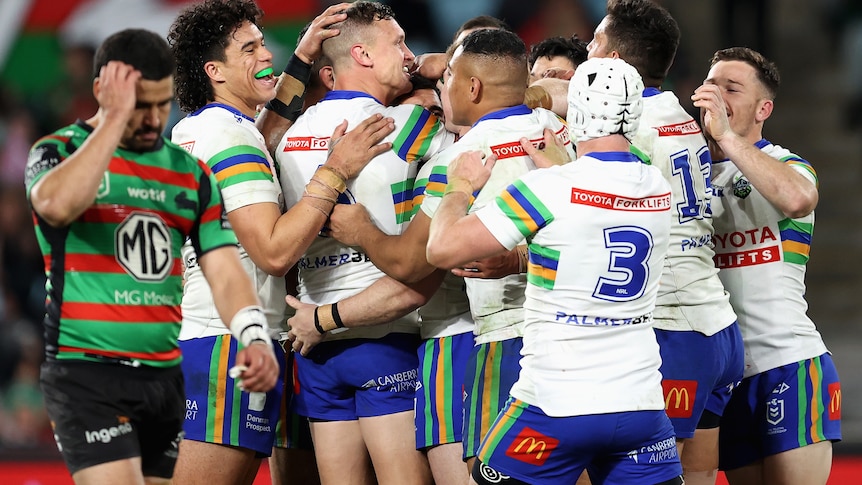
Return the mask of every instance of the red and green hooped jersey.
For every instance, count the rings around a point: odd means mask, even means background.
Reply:
[[[238,242],[226,221],[220,193],[210,168],[179,147],[162,139],[154,150],[140,153],[118,148],[104,174],[93,204],[67,227],[52,227],[34,212],[35,231],[45,262],[48,295],[46,302],[46,355],[49,360],[83,360],[163,367],[177,366],[181,358],[177,342],[181,319],[180,305],[182,293],[180,246],[190,236],[198,254]],[[71,155],[91,134],[92,128],[79,121],[37,141],[31,150],[25,178],[28,193],[41,177]]]

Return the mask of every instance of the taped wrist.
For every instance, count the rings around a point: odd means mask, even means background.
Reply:
[[[553,105],[553,100],[550,94],[541,86],[529,86],[525,93],[525,104],[531,109],[540,108],[551,109]]]
[[[337,308],[337,303],[331,304],[319,306],[315,309],[314,316],[314,323],[315,327],[320,334],[324,334],[328,331],[338,328],[344,328],[345,326],[341,318]]]
[[[526,273],[527,271],[528,263],[529,259],[528,254],[528,247],[525,245],[519,245],[515,247],[518,254],[519,264],[519,273]]]
[[[248,306],[238,311],[232,319],[229,328],[233,337],[237,339],[244,347],[247,347],[256,341],[260,341],[264,343],[269,343],[270,339],[268,326],[262,306]]]
[[[455,192],[460,192],[472,197],[474,189],[470,181],[466,179],[458,177],[449,178],[444,192],[444,195]]]
[[[301,113],[303,105],[305,92],[311,75],[311,65],[305,63],[293,54],[289,60],[284,70],[284,75],[279,83],[277,96],[266,104],[265,108],[290,121],[295,121]],[[289,98],[290,102],[286,103],[281,98]]]

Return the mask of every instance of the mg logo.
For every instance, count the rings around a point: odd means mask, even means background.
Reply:
[[[694,400],[696,395],[697,381],[693,380],[663,380],[662,385],[665,398],[665,404],[668,417],[673,418],[688,418],[692,416],[693,412]]]
[[[115,256],[117,260],[130,275],[139,281],[163,281],[168,275],[173,265],[171,232],[166,223],[159,217],[153,214],[137,212],[132,212],[117,228],[115,234]]]

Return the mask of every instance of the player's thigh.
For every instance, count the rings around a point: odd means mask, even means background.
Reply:
[[[359,418],[362,435],[372,460],[378,481],[381,485],[401,483],[408,484],[425,484],[431,482],[431,473],[425,454],[415,448],[413,411],[406,411],[398,413],[371,417]]]
[[[260,464],[260,460],[254,451],[250,449],[190,440],[183,440],[180,444],[180,450],[174,475],[174,480],[176,484],[201,485],[250,485]],[[212,471],[218,469],[218,474]]]
[[[141,463],[140,458],[135,457],[103,463],[85,468],[75,472],[72,477],[76,485],[99,485],[107,483],[119,483],[135,485],[141,485],[146,483],[141,472]]]
[[[773,485],[824,485],[829,477],[832,463],[832,444],[829,440],[798,448],[766,457],[763,461],[763,483]]]
[[[368,452],[363,439],[358,420],[350,421],[312,421],[310,425],[321,483],[325,485],[370,485],[374,483],[373,476],[373,470]]]
[[[462,448],[461,443],[446,443],[448,444],[438,445],[428,449],[426,453],[432,472],[435,484],[442,485],[454,485],[466,483],[469,476],[468,468],[462,459]]]

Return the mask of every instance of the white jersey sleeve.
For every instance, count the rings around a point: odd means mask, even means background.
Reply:
[[[808,317],[804,282],[814,224],[814,213],[795,219],[788,218],[763,197],[731,160],[715,161],[712,181],[717,201],[713,205],[715,229],[715,262],[721,279],[731,296],[731,303],[739,318],[739,324],[746,350],[744,376],[748,377],[784,365],[815,357],[828,351],[812,320]],[[756,145],[765,153],[791,166],[813,183],[817,182],[816,172],[807,161],[779,146],[762,139]]]
[[[264,139],[254,124],[254,120],[227,105],[211,104],[181,120],[173,128],[171,140],[206,162],[213,172],[219,185],[227,212],[255,203],[273,203],[283,207],[280,187],[273,166],[273,162],[265,147]],[[182,306],[183,323],[180,340],[230,333],[220,318],[214,304],[210,287],[201,271],[193,248],[188,243],[183,246],[183,260],[186,268]],[[284,278],[274,277],[259,269],[240,245],[240,262],[250,277],[265,310],[270,328],[275,332],[284,327],[286,306],[284,299],[286,293]]]
[[[682,331],[696,331],[711,336],[734,323],[736,318],[713,261],[712,235],[713,231],[711,204],[712,192],[710,181],[711,160],[705,139],[698,124],[681,106],[675,95],[670,92],[661,92],[653,87],[644,91],[644,109],[639,128],[632,142],[633,151],[659,169],[671,185],[673,203],[668,218],[671,228],[668,254],[663,269],[655,313],[656,329]]]

